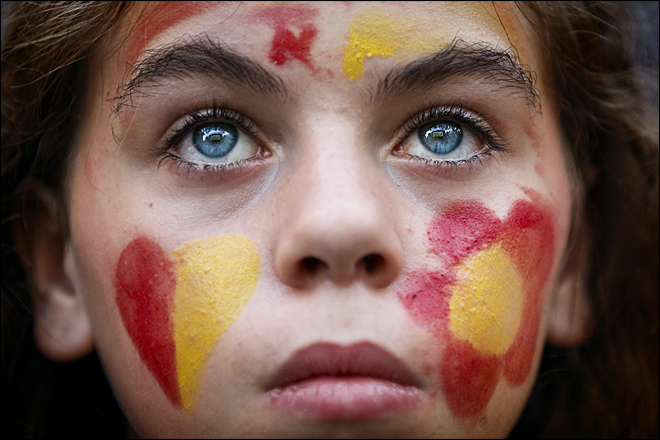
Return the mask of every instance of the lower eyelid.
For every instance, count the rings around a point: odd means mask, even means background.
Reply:
[[[172,173],[185,180],[196,181],[204,183],[207,182],[213,184],[226,183],[240,176],[245,176],[256,170],[262,165],[264,158],[260,157],[246,160],[240,160],[223,164],[200,164],[188,161],[181,157],[171,153],[162,157],[159,162],[159,168],[164,167],[169,167]]]

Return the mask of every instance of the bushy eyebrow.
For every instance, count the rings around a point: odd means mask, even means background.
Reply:
[[[144,57],[133,66],[127,82],[119,85],[114,112],[118,114],[125,106],[132,106],[135,96],[148,96],[147,88],[159,86],[162,80],[170,78],[181,79],[195,74],[204,75],[214,80],[220,79],[229,85],[253,90],[284,102],[289,95],[285,82],[279,77],[269,72],[261,65],[248,57],[235,53],[222,43],[213,40],[207,35],[192,37],[185,37],[170,45],[146,51]],[[536,75],[522,63],[512,48],[502,50],[486,43],[465,44],[462,40],[456,39],[441,51],[392,69],[379,79],[376,87],[368,93],[372,105],[379,104],[407,93],[428,89],[457,77],[470,77],[495,81],[499,86],[525,98],[537,110],[541,110],[538,91],[535,85]]]
[[[470,77],[495,81],[499,86],[523,97],[537,110],[541,110],[538,90],[535,85],[536,79],[535,73],[522,63],[513,48],[502,50],[485,43],[466,44],[461,39],[456,39],[441,51],[401,66],[395,67],[379,80],[377,86],[370,92],[371,104],[378,104],[415,91],[426,90],[457,77]]]
[[[193,75],[204,75],[213,80],[220,80],[229,85],[254,90],[264,95],[268,95],[280,100],[286,100],[288,95],[286,86],[282,79],[269,72],[258,63],[247,57],[233,52],[225,45],[212,39],[207,35],[193,37],[187,36],[172,44],[146,51],[143,58],[132,66],[128,82],[119,84],[114,112],[118,114],[125,106],[132,106],[135,96],[148,96],[147,88],[159,86],[163,80],[171,78],[178,79],[189,78]]]

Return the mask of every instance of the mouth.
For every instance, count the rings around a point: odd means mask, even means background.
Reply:
[[[327,419],[365,419],[389,416],[407,411],[420,403],[422,398],[422,392],[414,375],[404,363],[385,350],[370,343],[360,343],[345,347],[325,343],[316,344],[297,352],[282,365],[268,387],[267,393],[271,405],[280,410],[296,414]]]

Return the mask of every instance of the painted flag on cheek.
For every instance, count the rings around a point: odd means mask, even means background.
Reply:
[[[116,273],[116,301],[124,324],[141,358],[173,405],[191,410],[200,389],[199,378],[208,355],[217,341],[230,324],[237,319],[256,289],[260,271],[260,264],[255,244],[244,235],[228,235],[202,239],[185,243],[168,256],[154,240],[141,236],[129,243],[120,255]]]

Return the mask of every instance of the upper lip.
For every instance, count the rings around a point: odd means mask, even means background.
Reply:
[[[318,343],[298,351],[291,356],[279,369],[267,389],[281,389],[294,384],[318,377],[370,377],[389,381],[405,386],[414,386],[419,388],[419,384],[413,372],[399,359],[381,347],[368,342],[362,342],[345,347],[329,343]]]

